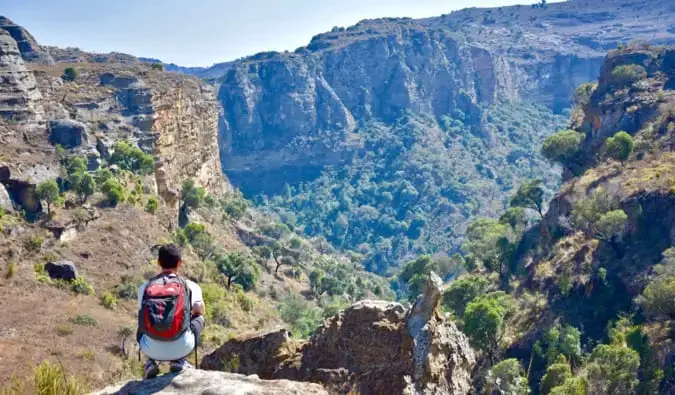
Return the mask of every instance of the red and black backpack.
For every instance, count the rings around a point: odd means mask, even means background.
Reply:
[[[189,327],[191,315],[191,292],[186,282],[182,277],[171,274],[162,273],[148,281],[143,294],[138,320],[139,337],[144,334],[153,339],[164,341],[172,341],[180,338]]]

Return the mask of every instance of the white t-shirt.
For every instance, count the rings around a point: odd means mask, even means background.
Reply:
[[[158,361],[171,361],[186,357],[192,352],[196,343],[196,339],[190,328],[179,338],[173,341],[162,341],[153,339],[147,336],[142,336],[140,340],[140,347],[142,352],[151,359]],[[198,284],[185,278],[188,287],[191,292],[191,303],[192,307],[199,304],[203,304],[203,300],[202,291]],[[138,304],[140,310],[144,291],[149,281],[145,281],[138,289]]]

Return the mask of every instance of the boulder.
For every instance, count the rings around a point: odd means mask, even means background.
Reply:
[[[5,212],[12,212],[13,210],[13,205],[10,197],[9,194],[4,186],[5,185],[0,184],[0,209],[1,209]]]
[[[235,366],[237,373],[250,374],[254,373],[265,379],[287,379],[322,383],[337,393],[388,394],[467,394],[471,388],[471,372],[475,364],[475,356],[466,336],[451,322],[442,317],[437,310],[443,282],[434,273],[428,277],[425,292],[409,310],[399,303],[367,300],[358,302],[325,322],[307,342],[292,340],[284,330],[255,337],[243,337],[232,339],[203,359],[200,366],[205,369],[228,370]],[[237,365],[226,362],[234,360],[240,361]]]
[[[80,122],[71,120],[54,120],[49,122],[49,132],[50,134],[49,139],[52,144],[60,145],[66,148],[75,148],[80,146],[87,135],[87,126]]]
[[[69,281],[77,279],[78,275],[76,267],[74,263],[70,261],[62,261],[58,262],[49,262],[44,265],[44,267],[47,272],[52,279],[61,280],[65,280]]]
[[[94,395],[160,394],[167,395],[191,394],[214,395],[328,395],[327,391],[319,385],[308,383],[294,382],[286,380],[276,380],[272,381],[262,380],[254,376],[247,376],[221,372],[189,369],[179,374],[168,374],[149,380],[130,381],[90,394]]]

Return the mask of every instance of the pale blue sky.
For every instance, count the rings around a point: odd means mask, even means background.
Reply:
[[[205,66],[268,50],[293,50],[308,43],[313,35],[330,30],[334,26],[348,26],[367,18],[402,16],[418,18],[438,15],[466,7],[488,7],[515,4],[532,4],[535,0],[237,0],[0,0],[0,13],[27,28],[43,44],[61,46],[75,46],[87,51],[104,52],[117,51],[139,56],[152,57],[186,66]]]

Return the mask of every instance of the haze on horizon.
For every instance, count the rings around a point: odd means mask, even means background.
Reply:
[[[283,1],[259,0],[238,1],[230,0],[200,0],[188,2],[179,0],[117,0],[113,6],[107,2],[84,0],[0,0],[0,13],[29,30],[41,44],[63,47],[78,47],[86,51],[107,53],[113,51],[154,58],[184,66],[208,66],[265,51],[291,51],[308,44],[312,36],[329,30],[335,26],[350,26],[364,19],[387,17],[406,17],[419,18],[436,16],[467,7],[494,7],[518,4],[533,4],[539,0],[386,0],[343,0],[339,1],[313,0],[287,0]]]

